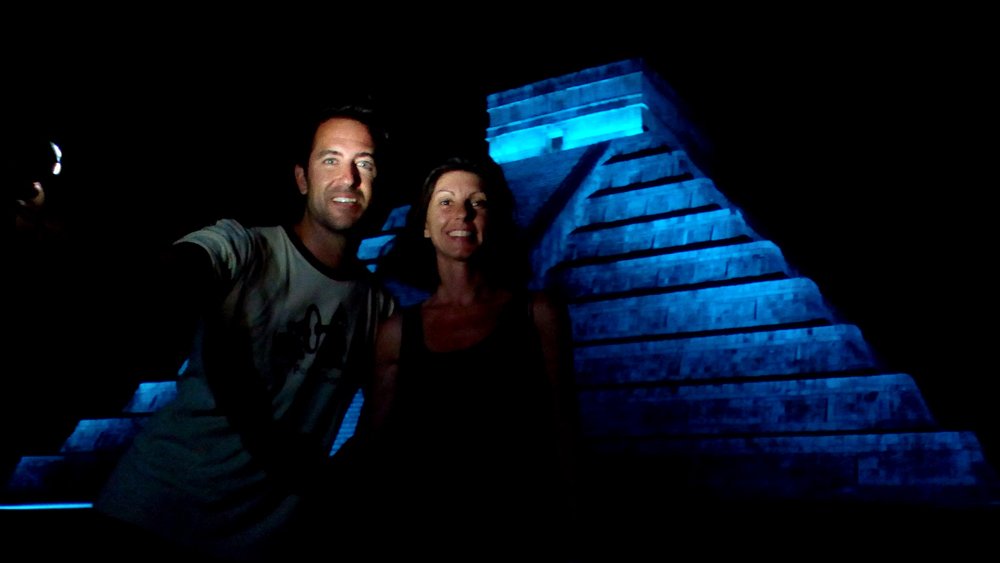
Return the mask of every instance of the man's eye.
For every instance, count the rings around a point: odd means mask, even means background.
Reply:
[[[368,161],[359,161],[358,163],[358,167],[363,169],[370,170],[374,169],[374,162]]]
[[[331,157],[323,159],[323,164],[331,165],[336,163],[338,161],[334,158]]]

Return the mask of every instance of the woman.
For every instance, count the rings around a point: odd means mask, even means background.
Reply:
[[[429,297],[389,318],[379,329],[376,344],[376,377],[371,399],[373,437],[383,456],[384,478],[379,481],[388,510],[379,512],[396,515],[400,530],[418,532],[430,546],[464,538],[463,544],[491,545],[514,549],[535,541],[551,547],[570,515],[575,433],[570,329],[567,309],[546,292],[528,289],[530,270],[514,217],[514,199],[500,166],[485,155],[477,158],[453,157],[432,170],[425,179],[419,203],[412,205],[406,227],[380,265],[382,274],[430,293]]]

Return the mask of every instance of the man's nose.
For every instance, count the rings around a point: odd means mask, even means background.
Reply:
[[[357,188],[360,184],[361,175],[357,166],[353,164],[343,167],[342,176],[345,184],[352,188]]]

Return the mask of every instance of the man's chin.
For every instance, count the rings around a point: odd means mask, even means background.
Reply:
[[[326,225],[334,231],[344,233],[348,233],[357,231],[362,223],[360,218],[351,219],[335,218],[332,220],[327,222]]]
[[[353,228],[361,222],[363,217],[364,209],[360,208],[352,209],[348,210],[341,207],[332,209],[329,214],[329,223],[341,230],[347,230]]]

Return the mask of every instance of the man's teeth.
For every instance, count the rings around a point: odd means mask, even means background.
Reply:
[[[455,231],[451,231],[447,233],[449,236],[458,237],[467,237],[471,235],[471,231],[463,230],[457,230]]]
[[[332,199],[334,202],[343,203],[357,203],[357,199],[355,198],[341,197],[336,197]]]

